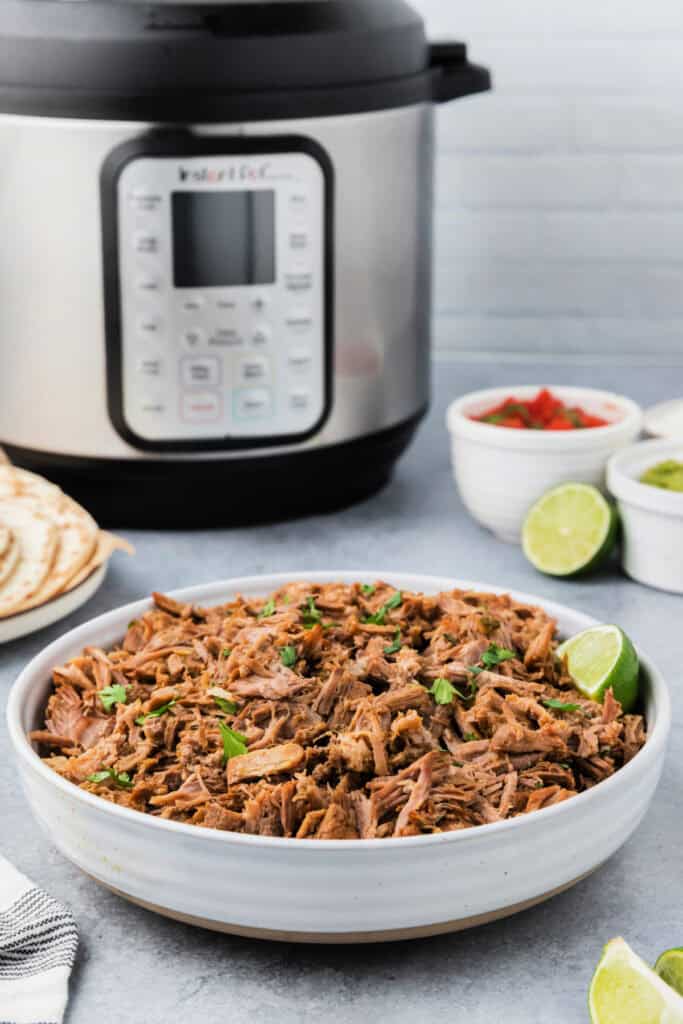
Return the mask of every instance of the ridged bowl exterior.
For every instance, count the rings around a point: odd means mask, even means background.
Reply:
[[[644,659],[649,737],[645,747],[628,766],[590,791],[551,808],[509,821],[446,834],[373,841],[303,841],[239,835],[168,822],[109,804],[56,776],[38,757],[24,736],[38,719],[48,691],[50,667],[77,653],[87,643],[107,644],[122,634],[128,621],[142,613],[149,602],[140,602],[98,618],[63,637],[32,661],[13,686],[8,708],[10,733],[28,802],[46,833],[68,859],[97,880],[131,898],[175,916],[188,917],[213,927],[290,939],[305,938],[320,941],[358,941],[401,937],[415,929],[447,930],[539,900],[576,881],[603,863],[633,832],[648,807],[660,775],[670,720],[667,687],[652,665]],[[238,593],[265,594],[293,576],[233,580],[181,592],[180,598],[209,605]],[[399,588],[434,592],[460,585],[496,589],[445,579],[388,574],[383,576]],[[592,623],[592,619],[548,602],[540,602],[558,619],[561,632],[568,635]],[[316,581],[383,577],[366,572],[304,573],[295,576]]]

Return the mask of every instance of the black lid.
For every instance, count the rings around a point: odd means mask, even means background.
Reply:
[[[0,0],[0,111],[56,116],[186,121],[242,120],[299,117],[379,108],[441,97],[435,83],[443,71],[441,58],[435,59],[426,40],[422,18],[403,0],[287,0],[209,4],[77,2],[58,0]],[[455,64],[471,79],[464,46],[450,49],[447,72],[452,75]],[[462,80],[460,92],[477,91]],[[486,74],[477,88],[489,87]]]

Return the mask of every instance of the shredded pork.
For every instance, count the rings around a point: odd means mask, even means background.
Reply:
[[[371,586],[295,582],[264,599],[241,598],[215,608],[192,607],[155,593],[155,607],[130,625],[122,643],[108,651],[91,648],[55,671],[43,727],[32,735],[52,769],[81,788],[141,812],[209,828],[273,836],[326,839],[379,838],[456,830],[502,820],[557,804],[609,777],[639,752],[647,736],[641,715],[624,715],[611,690],[601,705],[577,693],[555,654],[555,623],[541,608],[520,604],[505,596],[457,591],[430,596],[397,591],[381,581]]]

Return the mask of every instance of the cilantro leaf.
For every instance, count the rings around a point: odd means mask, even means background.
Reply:
[[[99,691],[98,695],[103,707],[109,713],[116,704],[127,704],[127,687],[119,684],[114,684]]]
[[[110,779],[120,788],[128,789],[132,788],[133,783],[128,773],[126,772],[117,773],[113,768],[108,768],[94,773],[87,777],[88,781],[98,784]]]
[[[568,712],[582,711],[583,709],[581,705],[574,703],[566,703],[556,699],[548,699],[542,701],[542,704],[547,707],[553,709]]]
[[[280,653],[281,662],[286,667],[290,668],[296,664],[297,658],[297,651],[295,646],[291,645],[288,645],[281,648]]]
[[[361,590],[363,595],[368,597],[373,595],[375,593],[376,587],[374,584],[361,584]]]
[[[301,615],[304,628],[308,629],[312,628],[316,625],[322,623],[322,614],[317,607],[313,596],[309,596],[306,600],[305,604],[301,609]]]
[[[365,617],[362,621],[366,624],[385,625],[385,617],[388,612],[400,606],[402,602],[402,593],[396,590],[393,595],[373,614]]]
[[[162,716],[169,711],[169,709],[177,703],[177,699],[173,699],[150,712],[137,717],[135,720],[136,724],[143,725],[147,720],[157,718]]]
[[[275,601],[272,597],[266,603],[258,614],[258,619],[266,618],[272,616],[275,612]]]
[[[402,644],[401,631],[399,627],[395,633],[394,641],[388,646],[384,648],[384,654],[389,655],[394,654],[401,650]]]
[[[500,647],[492,642],[479,660],[488,668],[493,668],[504,661],[513,659],[517,657],[516,652],[507,648]]]
[[[476,733],[472,732],[468,732],[463,734],[463,741],[468,742],[477,741],[479,738]]]
[[[227,647],[226,647],[222,649],[221,653],[221,657],[227,659],[230,655],[232,653],[232,649]]]
[[[434,698],[435,702],[440,705],[446,705],[451,703],[456,693],[455,689],[448,679],[441,677],[436,679],[429,691]]]
[[[226,698],[214,695],[213,699],[221,710],[228,714],[234,715],[238,710],[238,705],[234,702]]]
[[[229,727],[223,722],[219,720],[219,727],[221,734],[223,745],[223,763],[225,764],[233,757],[243,755],[247,753],[247,740],[245,736]]]

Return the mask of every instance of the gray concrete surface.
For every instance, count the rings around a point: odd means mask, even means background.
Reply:
[[[683,894],[681,887],[683,747],[679,701],[683,599],[637,586],[612,569],[577,583],[555,581],[536,575],[516,548],[498,543],[466,517],[452,483],[443,415],[449,397],[489,384],[553,381],[620,389],[646,404],[680,393],[680,369],[584,367],[439,365],[434,407],[415,444],[401,463],[392,484],[375,498],[338,514],[263,528],[185,533],[127,532],[139,551],[134,561],[118,556],[102,589],[89,604],[63,623],[0,649],[0,850],[29,876],[72,907],[82,931],[66,1024],[163,1024],[178,1019],[188,1024],[224,1020],[278,1024],[347,1024],[366,1021],[413,1024],[440,1019],[471,1024],[526,1024],[586,1022],[586,990],[603,942],[622,933],[650,962],[665,948],[683,944]],[[173,923],[126,903],[98,887],[61,857],[30,818],[16,779],[4,724],[4,708],[11,683],[25,662],[59,633],[91,616],[150,592],[246,573],[368,567],[446,574],[507,585],[574,605],[602,619],[619,623],[655,658],[668,677],[674,696],[675,725],[664,777],[646,821],[619,854],[592,877],[551,902],[507,920],[463,934],[385,946],[348,948],[282,945],[225,937]],[[410,879],[406,879],[406,900],[411,898]]]

